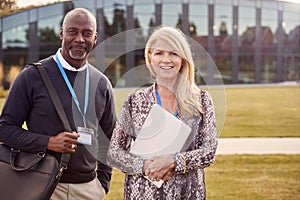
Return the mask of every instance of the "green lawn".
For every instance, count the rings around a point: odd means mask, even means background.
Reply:
[[[206,168],[207,200],[235,200],[239,199],[246,200],[300,200],[300,155],[218,155],[215,162],[210,167]],[[251,88],[246,87],[244,88],[226,88],[226,114],[225,121],[221,137],[300,137],[300,87],[263,87]],[[112,179],[110,192],[105,200],[118,200],[122,199],[123,193],[123,183],[124,175],[118,170],[114,168]],[[133,89],[115,89],[115,100],[118,113],[120,108],[129,92],[133,92]],[[3,97],[0,101],[2,106],[3,101]]]
[[[210,200],[300,200],[300,155],[218,155],[215,162],[209,167],[205,169],[207,193],[207,199]],[[114,168],[111,185],[111,189],[105,200],[119,200],[123,198],[123,183],[124,177],[123,173]]]
[[[210,167],[206,168],[207,200],[235,200],[239,199],[246,200],[300,200],[300,155],[218,155],[215,162]],[[300,137],[300,87],[258,87],[256,88],[226,88],[226,116],[224,126],[221,137]],[[123,183],[124,177],[123,173],[114,168],[111,186],[111,191],[106,198],[106,200],[118,200],[123,198]],[[116,99],[117,111],[119,111],[122,104],[128,93],[132,91],[131,89],[116,89]]]
[[[226,100],[225,109],[226,113],[224,126],[220,135],[220,137],[300,137],[300,87],[246,87],[242,88],[225,88]],[[126,97],[134,89],[115,89],[115,100],[118,113],[120,108]],[[213,94],[215,89],[210,89]],[[218,101],[218,99],[214,99],[214,101]]]
[[[300,155],[224,155],[220,156],[218,155],[215,162],[210,167],[206,168],[207,198],[209,200],[289,200],[300,200]]]
[[[300,137],[300,87],[262,87],[258,88],[234,88],[226,89],[227,102],[226,107],[226,115],[224,128],[221,137]]]
[[[245,87],[243,88],[226,88],[225,91],[226,97],[224,126],[221,127],[222,132],[220,133],[220,137],[300,137],[300,87]],[[134,89],[115,89],[115,101],[117,112],[118,113],[124,101],[129,93],[134,91]],[[0,107],[1,107],[5,98],[0,98]],[[218,96],[215,96],[214,101],[218,102]],[[214,93],[214,89],[211,89],[210,93]]]

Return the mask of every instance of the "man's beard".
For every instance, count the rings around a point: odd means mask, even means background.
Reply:
[[[75,52],[74,54],[73,52],[70,48],[69,53],[70,57],[73,59],[77,60],[81,60],[85,59],[85,58],[87,54],[87,53],[85,50],[82,54],[81,52],[79,53]]]

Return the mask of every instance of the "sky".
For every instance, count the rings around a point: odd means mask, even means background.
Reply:
[[[17,3],[18,7],[25,7],[31,5],[44,5],[50,3],[62,1],[64,0],[17,0]],[[283,1],[290,2],[299,3],[300,5],[300,0],[280,0]]]
[[[56,2],[62,1],[64,0],[17,0],[16,3],[17,1],[17,6],[20,7],[24,7],[32,5],[43,5]]]
[[[300,3],[300,0],[282,0],[280,1],[291,2],[296,3]]]

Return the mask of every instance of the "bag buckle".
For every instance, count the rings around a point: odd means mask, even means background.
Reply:
[[[11,152],[15,153],[19,153],[20,151],[20,150],[12,148],[11,147]]]
[[[46,153],[44,152],[40,152],[36,154],[40,156],[43,158],[45,157]]]

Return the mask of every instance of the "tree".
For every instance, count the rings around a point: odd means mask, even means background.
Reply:
[[[227,26],[225,22],[223,20],[221,23],[219,32],[221,36],[227,36],[228,35],[227,30]]]
[[[1,0],[0,3],[0,17],[10,14],[16,11],[17,9],[17,5],[16,0]]]
[[[61,41],[60,40],[59,35],[56,34],[54,30],[54,29],[47,27],[43,28],[40,28],[39,31],[39,42],[40,58],[44,58],[49,56],[56,52],[56,51],[60,46]]]

